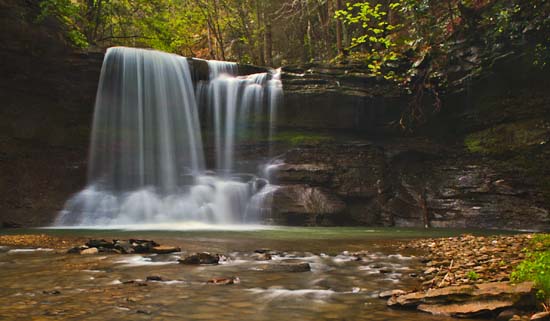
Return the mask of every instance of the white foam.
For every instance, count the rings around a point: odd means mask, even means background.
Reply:
[[[44,252],[48,252],[53,251],[53,249],[47,248],[33,248],[31,249],[12,249],[7,252],[10,253],[24,253],[41,251]]]
[[[270,300],[283,298],[294,297],[299,297],[311,299],[322,299],[327,298],[337,292],[329,289],[325,290],[321,289],[299,289],[295,290],[280,288],[273,287],[268,289],[257,288],[247,289],[247,291],[257,294],[263,295],[264,298]]]
[[[162,223],[138,224],[103,225],[64,226],[44,227],[44,229],[79,229],[102,230],[115,230],[138,231],[210,231],[208,230],[217,231],[244,231],[271,230],[278,229],[281,227],[253,224],[226,224],[222,225],[216,224],[211,224],[194,221],[186,221],[182,222]]]
[[[119,264],[123,264],[123,266],[131,267],[136,266],[157,265],[163,265],[178,264],[178,262],[176,261],[164,261],[158,262],[152,261],[152,259],[148,257],[138,256],[130,256],[122,260],[116,261],[114,262]]]

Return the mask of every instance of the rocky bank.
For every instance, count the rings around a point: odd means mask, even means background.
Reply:
[[[465,235],[450,238],[413,240],[400,246],[401,250],[414,248],[424,251],[426,255],[422,260],[426,266],[416,274],[421,284],[419,289],[405,291],[400,289],[379,294],[381,298],[388,298],[387,305],[393,308],[414,309],[432,314],[462,318],[469,317],[478,317],[495,318],[499,320],[530,320],[539,307],[535,296],[536,290],[532,282],[510,283],[510,274],[525,257],[524,249],[530,246],[532,235],[528,234],[520,235],[482,236]],[[535,320],[543,314],[538,314],[531,319]]]

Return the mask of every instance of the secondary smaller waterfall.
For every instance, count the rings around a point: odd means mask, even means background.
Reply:
[[[280,70],[272,74],[260,73],[238,77],[237,64],[233,63],[217,61],[207,61],[210,72],[210,82],[200,84],[197,93],[198,101],[204,103],[206,108],[200,107],[207,110],[207,122],[211,124],[215,132],[214,141],[217,153],[216,162],[216,167],[220,172],[231,173],[234,169],[234,159],[235,145],[239,140],[252,135],[258,137],[262,135],[262,129],[269,128],[270,141],[273,135],[273,124],[276,119],[277,107],[281,102],[282,92],[282,87],[280,79]],[[261,117],[268,117],[267,122]]]
[[[241,137],[268,128],[269,135],[273,135],[272,122],[282,95],[282,88],[278,71],[237,77],[238,67],[235,63],[208,61],[210,81],[196,84],[194,89],[187,58],[150,50],[116,47],[108,50],[104,60],[96,100],[89,163],[88,186],[70,199],[56,221],[56,225],[99,225],[103,226],[136,224],[198,222],[221,224],[258,223],[266,209],[265,200],[269,190],[274,188],[264,179],[252,174],[236,174],[235,148]],[[215,172],[207,170],[200,123],[204,132],[214,131]]]

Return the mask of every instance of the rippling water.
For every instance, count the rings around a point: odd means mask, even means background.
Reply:
[[[408,274],[419,271],[419,253],[396,253],[395,247],[388,240],[418,236],[423,232],[415,230],[379,230],[334,228],[330,229],[290,229],[265,231],[213,232],[89,231],[48,231],[53,234],[68,233],[72,235],[110,238],[149,237],[166,244],[180,245],[184,253],[161,255],[94,255],[90,256],[70,255],[47,249],[3,249],[0,254],[0,320],[300,320],[448,320],[418,312],[388,309],[377,296],[380,291],[399,288],[414,288],[420,282]],[[312,271],[297,273],[263,271],[260,267],[270,262],[253,260],[253,250],[266,247],[278,251],[272,261],[291,259],[307,262],[311,265]],[[227,260],[217,266],[185,266],[177,263],[177,258],[187,252],[204,250],[226,254]],[[207,279],[239,277],[241,283],[232,285],[218,285],[206,284]],[[361,250],[368,251],[358,262],[349,253]],[[144,281],[149,276],[161,276],[164,282]],[[457,234],[450,231],[434,231],[436,236]]]

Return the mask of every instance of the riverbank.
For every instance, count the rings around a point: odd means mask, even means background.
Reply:
[[[414,249],[424,251],[427,255],[421,260],[424,265],[418,273],[419,287],[411,291],[396,291],[388,292],[383,297],[389,297],[388,306],[415,309],[436,315],[443,315],[457,317],[484,317],[488,319],[507,320],[550,320],[549,314],[535,314],[539,306],[535,298],[536,288],[532,282],[510,282],[512,272],[526,257],[525,250],[532,246],[533,234],[519,234],[517,235],[483,236],[464,235],[457,237],[413,240],[399,246],[400,250]]]

